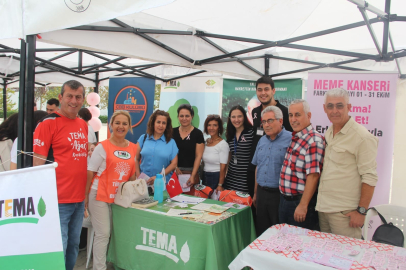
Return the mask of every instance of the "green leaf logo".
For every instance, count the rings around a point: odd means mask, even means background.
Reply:
[[[180,81],[177,82],[177,87],[180,87]]]
[[[213,86],[216,82],[213,80],[209,80],[205,82],[207,83],[206,84],[209,86]]]
[[[41,217],[43,217],[46,213],[46,205],[43,199],[41,198],[43,197],[41,197],[38,204],[38,212]]]

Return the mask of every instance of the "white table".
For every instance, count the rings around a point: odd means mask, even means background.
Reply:
[[[294,252],[286,251],[279,253],[267,250],[263,251],[259,250],[259,248],[265,240],[267,240],[270,236],[278,233],[283,226],[295,227],[284,224],[279,224],[270,228],[242,251],[238,255],[229,266],[229,269],[234,270],[239,270],[247,266],[252,268],[255,270],[270,269],[287,270],[295,269],[304,270],[319,270],[331,269],[333,268],[311,262],[300,260],[297,258],[301,255],[301,251]],[[353,257],[354,262],[350,270],[365,270],[373,268],[366,267],[358,263],[362,258],[364,251],[360,245],[369,244],[369,248],[378,251],[389,251],[393,250],[393,246],[381,244],[370,241],[366,241],[333,234],[325,233],[314,231],[310,231],[308,236],[300,235],[304,242],[310,242],[311,238],[314,237],[321,239],[328,239],[339,242],[343,247],[343,251],[342,255],[347,255],[350,251],[344,248],[350,245],[355,249],[360,251],[360,253]]]

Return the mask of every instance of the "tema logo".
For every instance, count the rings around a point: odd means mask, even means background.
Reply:
[[[75,12],[79,12],[77,13],[83,12],[89,7],[91,0],[65,0],[65,3],[68,8]]]
[[[21,198],[9,199],[0,200],[0,226],[3,225],[15,223],[33,223],[37,224],[40,219],[36,217],[36,210],[35,210],[33,197],[29,197],[25,198]],[[41,197],[38,202],[37,207],[37,214],[42,218],[46,213],[46,205],[44,201]]]
[[[147,110],[147,100],[145,96],[143,91],[139,88],[135,86],[128,86],[121,89],[117,94],[114,101],[113,108],[114,111],[119,110],[125,110],[129,112],[133,123],[132,128],[138,126],[144,120]]]
[[[173,89],[178,89],[176,88],[180,87],[180,81],[172,80],[165,83],[167,84],[164,85],[164,89],[168,89],[172,88]]]
[[[171,235],[150,229],[141,227],[141,229],[143,232],[143,245],[137,245],[134,249],[141,250],[151,252],[161,255],[165,256],[170,259],[177,263],[178,263],[179,259],[177,254],[178,254],[177,244],[175,235]],[[179,254],[181,260],[185,263],[189,262],[190,256],[190,251],[186,240],[186,242],[183,245]]]
[[[213,86],[216,82],[213,80],[209,80],[205,82],[207,85],[208,86]]]

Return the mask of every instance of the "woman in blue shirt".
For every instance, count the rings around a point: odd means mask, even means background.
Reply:
[[[147,130],[146,134],[140,136],[138,141],[137,156],[140,165],[140,171],[144,173],[150,177],[146,184],[152,185],[156,179],[156,174],[160,174],[163,168],[165,168],[166,182],[168,182],[173,172],[177,166],[178,158],[177,156],[178,150],[176,143],[172,138],[172,128],[171,119],[168,113],[162,110],[156,110],[150,117],[147,126]]]

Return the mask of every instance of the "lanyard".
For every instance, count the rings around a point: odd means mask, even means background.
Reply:
[[[237,149],[238,143],[236,136],[235,134],[234,141],[234,156],[236,156]],[[241,138],[241,135],[240,136]]]

